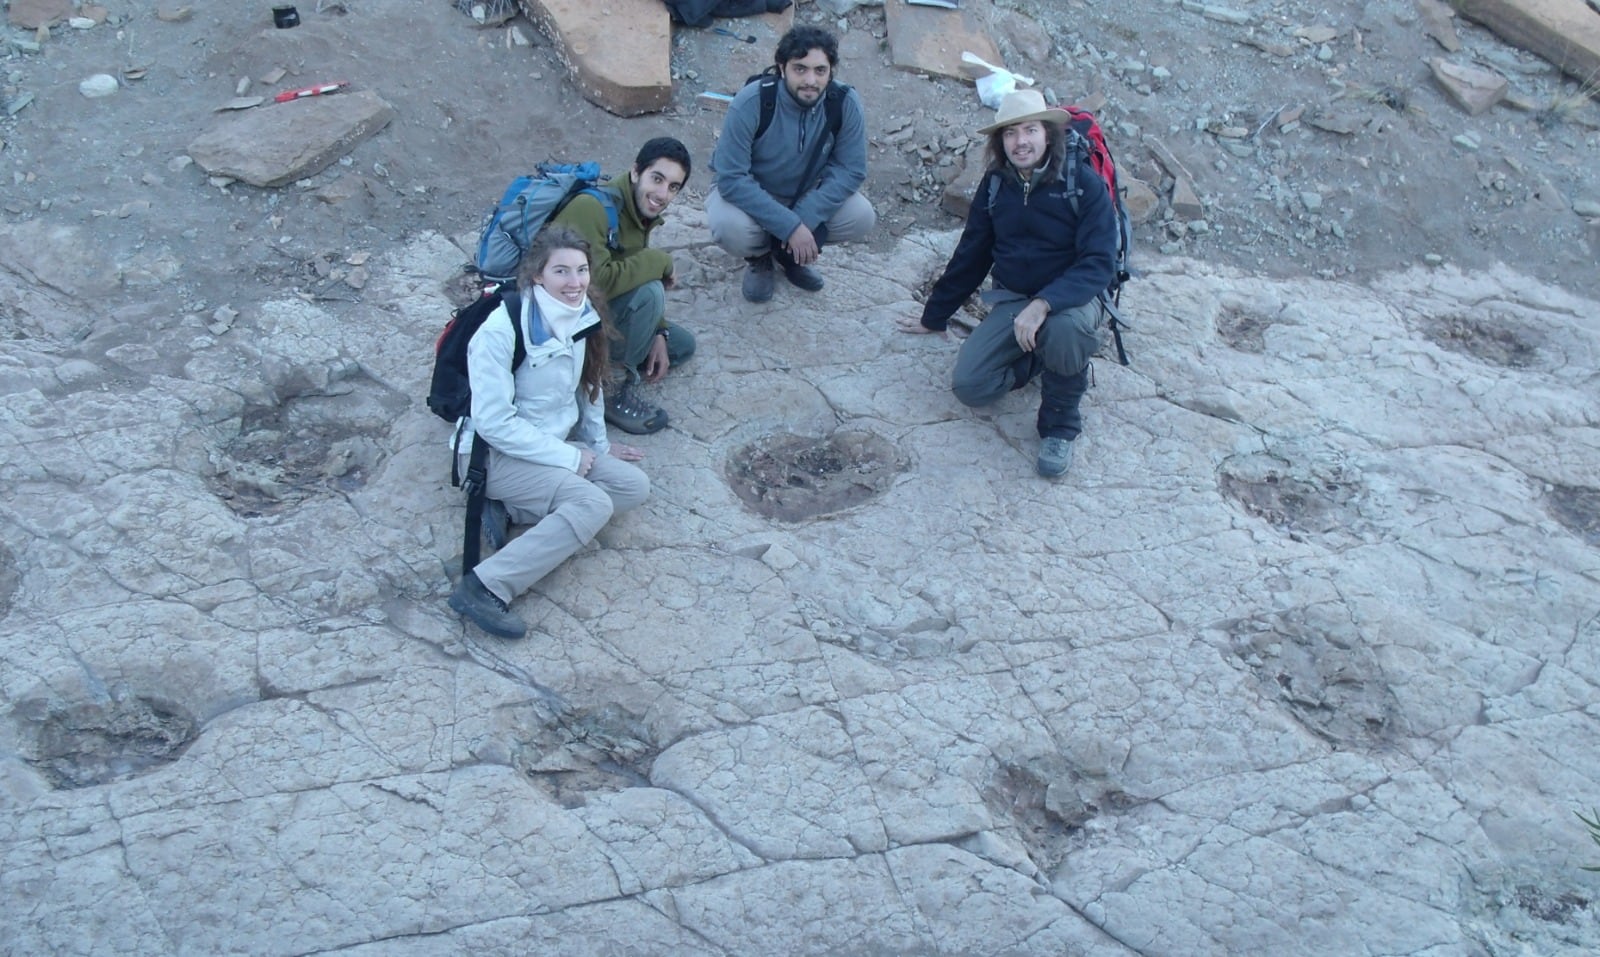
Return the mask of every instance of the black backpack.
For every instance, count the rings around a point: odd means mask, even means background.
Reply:
[[[521,302],[513,286],[505,284],[486,291],[471,303],[456,310],[436,341],[435,358],[427,404],[436,415],[456,425],[456,440],[452,443],[451,466],[451,484],[467,492],[467,510],[463,549],[463,575],[479,562],[482,518],[486,497],[487,460],[488,444],[475,432],[465,477],[459,469],[459,441],[465,418],[471,414],[471,394],[467,357],[468,343],[485,321],[503,304],[511,318],[515,338],[511,368],[514,372],[527,358],[520,320]]]

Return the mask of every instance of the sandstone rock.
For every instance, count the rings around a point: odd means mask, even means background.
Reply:
[[[73,0],[10,0],[8,16],[11,26],[26,30],[33,30],[59,23],[73,14]]]
[[[1044,64],[1049,60],[1052,45],[1049,34],[1038,21],[1019,11],[997,8],[994,12],[995,24],[1002,36],[1018,54],[1031,63]]]
[[[1440,58],[1433,58],[1428,62],[1434,78],[1449,96],[1459,106],[1471,115],[1475,116],[1487,111],[1503,99],[1508,88],[1508,80],[1499,74],[1487,69],[1454,64]]]
[[[1454,5],[1461,14],[1481,23],[1508,41],[1542,57],[1582,83],[1592,82],[1600,73],[1600,16],[1581,0],[1455,0]]]
[[[1190,180],[1185,176],[1178,176],[1172,190],[1171,205],[1174,215],[1185,220],[1199,220],[1204,218],[1204,208]]]
[[[89,231],[0,225],[0,658],[1,941],[18,954],[241,952],[399,957],[445,954],[922,954],[979,955],[1591,953],[1600,930],[1586,915],[1591,849],[1562,807],[1600,789],[1592,754],[1600,652],[1594,371],[1600,364],[1597,304],[1500,268],[1411,267],[1361,284],[1270,277],[1150,254],[1126,297],[1135,370],[1099,368],[1070,484],[1043,489],[1033,472],[1035,385],[974,413],[948,392],[952,344],[894,332],[956,243],[953,230],[827,251],[819,265],[829,280],[802,322],[778,322],[794,299],[749,322],[692,194],[679,199],[662,244],[716,283],[672,290],[675,314],[705,317],[696,367],[661,383],[679,430],[647,438],[652,497],[512,605],[539,633],[509,644],[476,633],[443,606],[464,509],[445,477],[447,431],[419,402],[462,250],[441,235],[321,257],[369,271],[362,300],[328,311],[287,296],[242,309],[195,302],[187,316],[50,303],[56,327],[16,326],[17,252],[70,285],[104,253]],[[903,468],[872,499],[802,522],[771,521],[729,487],[740,448],[780,430],[835,436],[842,424],[894,446]],[[1023,588],[996,588],[1023,556],[1040,570]]]
[[[903,0],[884,0],[890,54],[894,66],[907,70],[969,80],[961,60],[962,52],[970,52],[989,63],[1000,65],[1001,53],[982,22],[969,6],[954,10],[908,4]]]
[[[942,209],[959,219],[965,220],[984,169],[984,147],[974,144],[968,148],[963,161],[960,173],[948,182],[941,193],[940,204]]]
[[[1461,48],[1461,43],[1453,24],[1454,12],[1448,5],[1440,0],[1415,0],[1415,8],[1424,26],[1425,31],[1448,52],[1458,52]]]
[[[320,172],[359,143],[380,131],[394,116],[392,108],[375,94],[365,90],[295,100],[262,108],[224,114],[190,144],[187,153],[208,174],[233,178],[260,187],[278,187]]]
[[[1148,223],[1160,207],[1160,197],[1152,187],[1143,180],[1131,176],[1119,177],[1119,183],[1124,189],[1123,204],[1128,213],[1131,223],[1136,226]]]
[[[524,11],[560,48],[563,61],[586,99],[622,117],[663,110],[671,101],[672,90],[670,57],[671,25],[667,8],[656,0],[605,0],[605,9],[598,14],[590,0],[519,0]]]

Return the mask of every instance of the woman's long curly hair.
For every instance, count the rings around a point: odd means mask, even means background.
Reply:
[[[610,376],[610,343],[615,334],[603,296],[592,284],[588,291],[589,303],[600,316],[601,328],[586,339],[585,357],[580,376],[580,388],[589,401],[597,401]],[[548,225],[541,229],[520,262],[517,277],[518,287],[530,295],[553,253],[559,250],[576,250],[583,253],[586,261],[590,259],[590,243],[571,227]]]

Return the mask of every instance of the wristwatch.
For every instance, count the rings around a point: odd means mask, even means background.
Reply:
[[[670,341],[669,327],[664,326],[657,329],[654,335],[659,335],[665,340]]]

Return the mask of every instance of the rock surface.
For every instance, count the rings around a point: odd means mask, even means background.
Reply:
[[[1596,801],[1600,513],[1600,305],[1511,273],[1415,268],[1365,284],[1267,279],[1152,253],[1127,296],[1134,366],[1098,365],[1074,472],[1054,485],[1032,476],[1034,388],[976,413],[947,392],[953,345],[892,331],[952,247],[955,234],[914,232],[888,250],[828,249],[825,292],[748,307],[690,199],[656,235],[680,260],[672,315],[694,323],[701,352],[658,389],[675,427],[643,439],[654,495],[515,605],[536,634],[509,645],[465,628],[444,604],[463,508],[447,482],[445,427],[422,407],[430,353],[462,247],[430,233],[368,259],[365,301],[340,307],[291,297],[239,312],[98,313],[31,298],[0,342],[0,760],[0,936],[16,954],[935,954],[984,955],[1584,953],[1600,947],[1588,841],[1572,814]],[[747,507],[726,480],[743,448],[776,433],[876,435],[898,473],[875,497],[815,519],[769,521]]]

